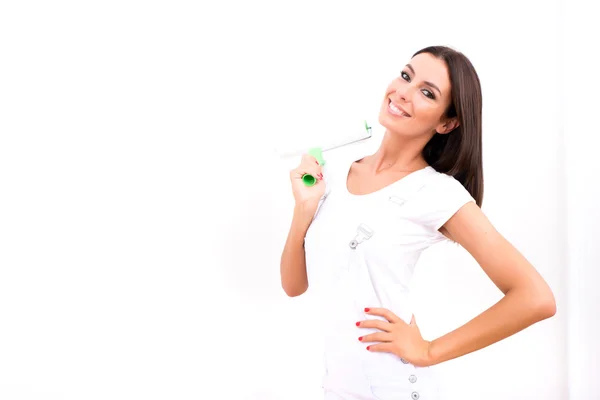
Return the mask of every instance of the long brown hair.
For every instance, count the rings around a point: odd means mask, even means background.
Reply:
[[[426,145],[423,151],[424,158],[434,169],[452,176],[458,180],[464,186],[474,199],[478,206],[482,206],[484,184],[482,162],[482,97],[480,80],[470,60],[460,52],[444,46],[431,46],[418,51],[413,56],[423,53],[428,53],[444,61],[449,69],[451,88],[451,103],[446,112],[446,117],[457,117],[460,125],[449,134],[440,134],[436,133]]]

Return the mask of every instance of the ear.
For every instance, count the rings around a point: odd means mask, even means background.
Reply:
[[[440,124],[436,129],[436,133],[441,134],[447,134],[451,132],[455,129],[460,125],[458,120],[457,117],[453,117]]]

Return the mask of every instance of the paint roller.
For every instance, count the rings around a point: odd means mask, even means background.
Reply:
[[[342,140],[324,147],[314,147],[312,148],[280,154],[280,158],[287,158],[300,156],[306,153],[314,157],[321,166],[325,166],[325,160],[322,153],[339,148],[371,138],[372,134],[372,129],[365,119],[364,124],[364,129],[353,137]],[[317,183],[317,178],[310,174],[306,174],[302,176],[303,183],[307,186],[312,186]]]

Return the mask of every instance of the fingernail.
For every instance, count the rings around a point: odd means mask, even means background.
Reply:
[[[319,179],[322,180],[323,178],[323,176],[321,172],[320,174],[318,174]]]
[[[370,350],[370,346],[366,346],[368,347],[365,349]]]
[[[360,326],[360,322],[356,322],[356,326]]]
[[[361,341],[362,341],[363,337],[359,337],[358,340]]]
[[[320,162],[316,161],[316,164],[319,165],[319,163]]]
[[[369,312],[370,310],[370,308],[365,308],[364,310],[365,312]]]

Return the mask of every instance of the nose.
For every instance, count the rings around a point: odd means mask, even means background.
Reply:
[[[412,89],[411,85],[407,84],[403,85],[399,85],[397,86],[395,91],[397,98],[403,100],[401,101],[409,102],[412,95]]]

